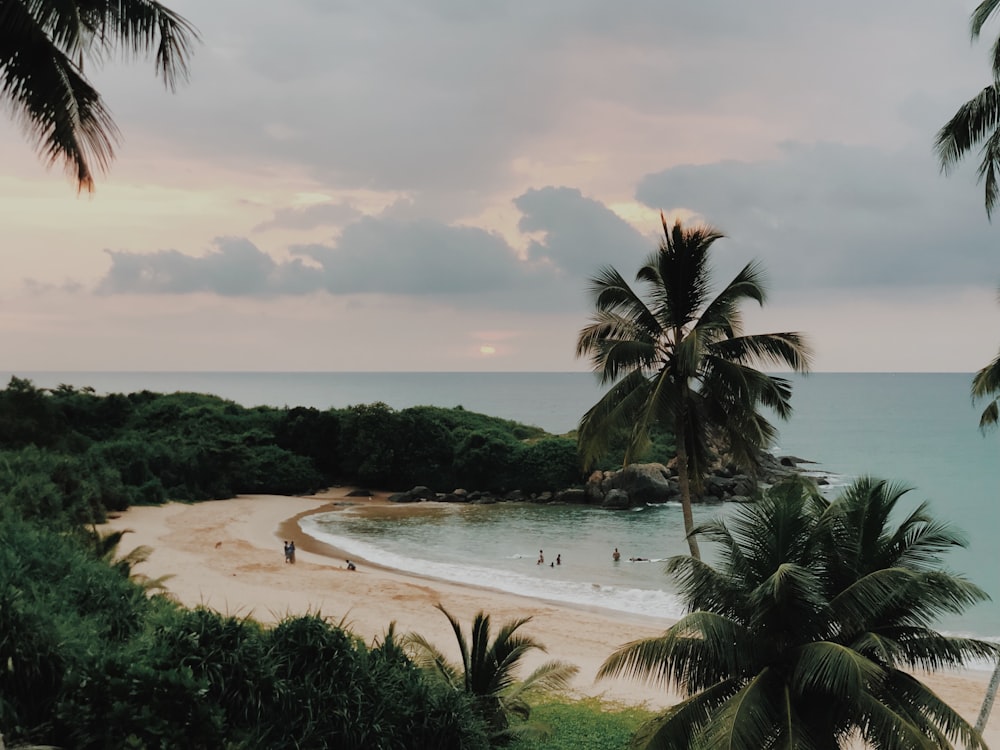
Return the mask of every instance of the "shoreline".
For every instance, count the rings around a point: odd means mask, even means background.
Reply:
[[[612,651],[627,641],[659,635],[668,623],[639,621],[636,617],[594,607],[576,606],[405,573],[358,558],[358,571],[347,571],[343,551],[304,533],[297,523],[301,517],[345,506],[384,504],[384,497],[348,498],[344,487],[311,497],[248,496],[191,504],[171,503],[161,506],[136,506],[108,521],[106,529],[130,529],[120,544],[121,555],[142,544],[152,548],[151,557],[136,570],[154,579],[166,575],[165,588],[175,599],[189,608],[202,605],[228,615],[251,616],[269,625],[291,614],[319,613],[346,627],[367,643],[382,637],[392,621],[400,632],[416,631],[438,645],[447,653],[457,657],[457,646],[446,617],[433,606],[439,602],[467,628],[476,612],[485,610],[496,627],[512,618],[532,617],[523,630],[547,648],[547,653],[531,653],[524,666],[529,669],[548,659],[561,659],[581,667],[571,686],[571,694],[655,709],[669,707],[678,698],[659,687],[620,679],[595,681],[596,670]],[[936,672],[925,681],[969,721],[975,723],[990,674],[980,670]],[[984,734],[987,743],[1000,748],[1000,710],[994,712]],[[294,538],[297,549],[296,565],[284,564],[281,540]]]

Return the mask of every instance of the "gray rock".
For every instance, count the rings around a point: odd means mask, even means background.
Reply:
[[[606,509],[629,509],[632,505],[630,495],[626,491],[619,489],[612,489],[605,495],[602,507]]]

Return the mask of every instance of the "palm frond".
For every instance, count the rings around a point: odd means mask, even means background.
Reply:
[[[762,267],[759,262],[753,261],[746,265],[720,293],[707,305],[698,318],[696,329],[706,331],[717,330],[722,332],[727,339],[741,334],[739,306],[747,300],[755,301],[762,306],[766,300],[766,293]]]
[[[715,685],[670,707],[667,711],[655,717],[639,728],[633,737],[629,746],[630,750],[675,750],[679,748],[703,748],[699,743],[703,729],[721,706],[739,690],[739,684],[733,680],[726,680]]]
[[[745,365],[786,367],[795,372],[804,373],[809,371],[811,365],[812,351],[802,334],[797,332],[774,333],[740,336],[715,342],[709,348],[710,355],[720,359]]]
[[[436,676],[453,689],[461,688],[463,681],[461,670],[457,669],[437,647],[422,636],[415,633],[408,633],[403,639],[403,643],[415,664],[422,669]]]
[[[970,19],[970,34],[973,41],[979,37],[983,27],[989,18],[996,10],[998,6],[998,0],[983,0],[976,8],[973,12]],[[991,67],[995,78],[1000,78],[1000,38],[998,38],[991,47]]]
[[[880,682],[885,676],[884,668],[848,646],[828,641],[815,641],[804,645],[796,650],[795,665],[790,677],[790,685],[793,691],[800,694],[816,693],[822,695],[857,695],[870,684]]]
[[[742,626],[726,617],[709,612],[694,612],[682,618],[659,637],[638,640],[622,645],[605,660],[597,674],[597,678],[622,677],[639,680],[652,685],[675,688],[688,695],[707,688],[729,676],[742,674],[750,669],[754,661],[753,643],[748,640]]]
[[[961,106],[954,116],[938,132],[935,142],[935,147],[941,167],[946,172],[950,171],[965,154],[994,131],[1000,121],[1000,84],[994,83],[983,88],[978,95]]]
[[[104,171],[112,159],[118,132],[96,89],[84,78],[72,60],[47,34],[31,15],[31,9],[23,3],[4,3],[5,24],[0,31],[0,99],[9,103],[15,117],[48,165],[61,161],[80,189],[90,191],[94,184],[94,171]]]
[[[536,668],[528,677],[514,685],[504,696],[504,701],[515,700],[520,700],[522,696],[535,692],[550,692],[562,690],[568,687],[571,681],[580,671],[578,666],[560,660],[552,660],[544,663]]]
[[[887,677],[880,692],[881,703],[898,716],[905,716],[905,724],[914,727],[925,738],[925,743],[921,745],[950,750],[955,744],[973,750],[979,748],[986,750],[986,745],[981,736],[973,727],[923,683],[908,673],[894,669]]]
[[[640,414],[647,403],[650,384],[639,370],[629,373],[584,414],[578,427],[578,441],[584,466],[589,467],[596,460],[604,456],[615,437],[623,433],[629,434],[629,454],[642,450],[649,435],[635,429]]]
[[[781,726],[793,723],[783,721],[782,716],[788,709],[788,702],[782,700],[780,681],[770,668],[765,668],[748,681],[741,689],[720,707],[705,728],[706,747],[728,750],[738,750],[742,748],[763,748],[772,747]],[[801,743],[789,742],[789,747],[802,748]]]
[[[985,408],[981,415],[979,427],[984,434],[997,425],[1000,420],[1000,407],[998,407],[998,398],[1000,398],[1000,353],[989,364],[976,373],[972,381],[971,392],[972,399],[974,404],[984,399],[991,399]]]

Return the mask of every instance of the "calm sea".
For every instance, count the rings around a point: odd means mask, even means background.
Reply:
[[[347,512],[309,519],[304,529],[347,550],[351,555],[417,573],[561,601],[669,619],[680,612],[661,560],[684,551],[679,508],[670,505],[630,512],[610,512],[587,508],[531,506],[439,506],[427,503],[401,523],[398,517]],[[927,499],[934,514],[965,531],[970,547],[949,554],[947,564],[985,589],[995,601],[975,607],[964,618],[941,623],[947,630],[1000,638],[1000,460],[1000,434],[983,437],[978,431],[978,413],[968,397],[971,374],[840,374],[793,376],[795,414],[782,426],[776,452],[813,460],[839,484],[866,473],[914,487],[906,497],[910,506]],[[246,405],[337,407],[382,401],[397,409],[417,405],[455,406],[536,425],[555,433],[569,431],[602,391],[589,373],[18,373],[41,387],[92,386],[98,393],[148,391],[212,393]],[[698,508],[701,519],[727,513],[727,506],[711,505]],[[618,546],[623,559],[615,565],[610,554]],[[546,564],[536,565],[539,549],[544,550]],[[627,562],[632,557],[649,558],[649,562]],[[561,566],[549,566],[560,554]]]

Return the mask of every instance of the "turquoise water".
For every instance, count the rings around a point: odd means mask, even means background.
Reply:
[[[628,563],[627,557],[660,559],[684,552],[679,507],[668,506],[623,513],[584,508],[524,506],[444,507],[427,505],[406,521],[343,513],[309,527],[311,533],[330,536],[353,555],[419,573],[552,599],[665,617],[679,612],[661,562]],[[1000,599],[1000,571],[997,534],[1000,527],[1000,435],[981,436],[978,430],[978,412],[969,401],[970,374],[817,374],[793,377],[795,415],[782,428],[776,451],[813,460],[841,484],[865,472],[915,487],[906,502],[930,501],[933,513],[966,531],[971,547],[948,555],[948,564]],[[100,393],[142,390],[209,392],[248,405],[338,407],[381,400],[398,409],[419,404],[456,406],[537,425],[555,433],[568,431],[601,393],[591,374],[581,373],[18,373],[43,388],[64,384],[93,387]],[[973,608],[963,620],[942,623],[948,630],[992,637],[1000,636],[1000,601]],[[724,506],[705,506],[698,511],[701,518],[728,511]],[[610,560],[615,545],[624,555],[617,565]],[[546,566],[535,565],[539,548],[546,552]],[[548,566],[561,553],[563,565]]]

